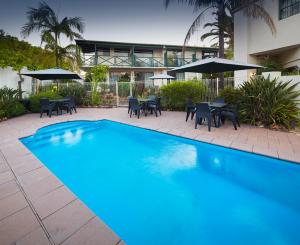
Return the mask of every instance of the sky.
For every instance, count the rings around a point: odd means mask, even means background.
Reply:
[[[60,19],[66,16],[71,17],[82,17],[85,24],[85,30],[83,34],[84,39],[91,40],[130,42],[152,43],[165,44],[175,44],[182,45],[187,31],[197,15],[191,7],[184,4],[178,4],[176,0],[166,9],[164,4],[164,0],[48,0],[47,3],[57,12]],[[0,28],[11,35],[24,39],[20,36],[21,27],[26,23],[26,12],[29,7],[38,7],[39,0],[0,0]],[[208,42],[204,43],[200,41],[200,37],[203,32],[201,26],[191,39],[188,45],[203,46],[210,46]],[[40,37],[38,33],[33,33],[25,40],[37,46],[40,46]],[[62,39],[62,45],[67,44],[66,40]]]

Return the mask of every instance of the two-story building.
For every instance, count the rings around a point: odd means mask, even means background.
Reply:
[[[272,33],[266,23],[261,19],[255,19],[247,17],[243,12],[243,10],[236,12],[234,16],[234,59],[237,60],[252,63],[261,64],[264,58],[268,57],[282,64],[284,68],[296,70],[300,68],[300,0],[262,0],[261,3],[264,8],[272,18],[276,29],[276,33]],[[252,71],[237,71],[235,74],[236,80],[242,81],[248,79]]]
[[[106,65],[110,67],[109,73],[107,75],[107,82],[113,83],[117,81],[120,82],[141,82],[148,83],[151,76],[165,72],[173,68],[208,57],[213,57],[217,55],[217,49],[213,48],[197,47],[186,46],[183,58],[182,51],[183,46],[173,45],[151,44],[136,43],[114,42],[83,40],[76,40],[76,44],[80,49],[82,57],[82,70],[86,71],[93,66],[100,64]],[[193,74],[186,73],[184,74],[177,74],[177,79],[182,80],[196,77],[200,75],[193,73]]]

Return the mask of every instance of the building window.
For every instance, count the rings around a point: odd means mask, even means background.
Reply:
[[[279,0],[279,17],[280,19],[284,19],[297,14],[300,13],[300,0]]]

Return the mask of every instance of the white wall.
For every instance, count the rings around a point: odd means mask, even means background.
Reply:
[[[270,55],[277,56],[278,60],[282,62],[287,67],[293,66],[299,64],[300,66],[300,30],[299,26],[300,22],[300,13],[281,20],[279,18],[279,0],[263,0],[263,6],[271,16],[274,22],[276,29],[276,33],[273,34],[266,23],[261,19],[255,19],[246,17],[241,10],[234,15],[234,24],[235,28],[234,37],[234,59],[238,61],[242,61],[250,63],[259,63],[258,55]],[[235,73],[235,77],[244,77],[244,79],[248,79],[250,74],[252,71],[239,71]]]
[[[9,67],[4,69],[0,68],[0,88],[4,87],[5,86],[16,89],[18,88],[18,82],[20,79],[18,74]],[[24,96],[25,97],[29,95],[31,93],[32,89],[32,78],[24,76],[23,75],[24,81],[22,84],[22,90],[25,91]]]

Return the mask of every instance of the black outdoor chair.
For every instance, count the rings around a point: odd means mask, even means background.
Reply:
[[[155,101],[157,97],[156,95],[152,95],[148,96],[149,101],[150,100],[154,100]]]
[[[154,112],[157,118],[158,115],[157,112],[159,112],[161,116],[161,106],[160,99],[159,97],[155,97],[155,99],[154,100],[150,100],[147,104],[147,109],[150,110],[151,114],[152,114],[154,110]]]
[[[133,98],[132,96],[128,96],[128,115],[130,112],[130,99]]]
[[[188,119],[191,113],[191,120],[193,120],[196,108],[191,99],[188,99],[187,101],[186,110],[187,114],[186,115],[186,121],[188,121]]]
[[[131,118],[133,111],[136,116],[137,114],[138,119],[140,116],[140,112],[142,109],[142,104],[141,106],[136,98],[130,98],[129,101],[130,112],[130,116]]]
[[[209,103],[199,103],[197,104],[196,105],[196,114],[195,125],[195,129],[197,129],[197,125],[199,124],[201,125],[203,120],[206,120],[207,122],[208,127],[208,131],[212,130],[211,129],[211,123],[213,118],[215,126],[216,127],[217,127],[216,120],[215,115],[216,117],[216,113],[215,110],[211,110],[208,104]]]
[[[68,112],[70,112],[70,114],[72,114],[72,110],[76,113],[77,113],[75,100],[74,96],[66,96],[68,97],[64,97],[70,101],[68,101],[63,103],[63,108],[64,106],[66,107]]]
[[[48,98],[41,98],[40,101],[40,119],[45,111],[50,118],[52,116],[52,112],[55,108],[56,104],[55,103],[51,103]],[[57,115],[58,113],[58,107],[57,109]]]
[[[238,105],[229,105],[222,109],[221,114],[221,121],[224,125],[225,120],[228,119],[231,121],[235,129],[236,130],[237,130],[237,126],[240,127],[240,125],[238,115]]]

